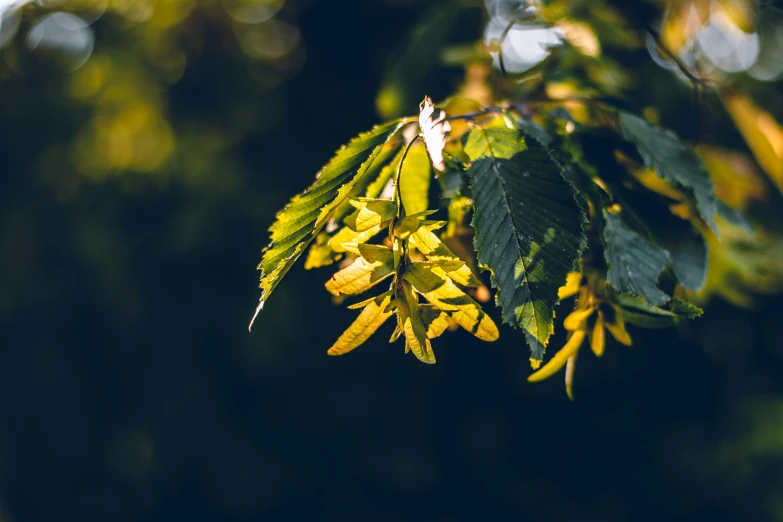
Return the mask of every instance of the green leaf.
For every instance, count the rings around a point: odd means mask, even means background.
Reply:
[[[261,272],[260,280],[261,296],[256,315],[262,308],[281,279],[328,220],[333,211],[347,198],[352,188],[367,170],[386,143],[402,125],[402,121],[396,121],[376,127],[371,131],[359,135],[338,151],[334,157],[326,164],[317,176],[316,181],[304,192],[294,197],[284,209],[278,213],[275,223],[270,227],[271,242],[264,250],[261,262],[258,267]]]
[[[679,282],[685,287],[694,291],[698,291],[703,287],[706,280],[708,247],[703,237],[688,222],[680,222],[680,228],[671,230],[669,234],[655,236],[657,242],[669,252],[669,263]]]
[[[604,231],[604,238],[606,242],[605,258],[609,266],[607,281],[617,292],[643,297],[650,304],[659,305],[669,301],[669,297],[657,287],[657,281],[669,260],[666,251],[652,243],[628,227],[619,214],[603,211],[606,224]]]
[[[563,178],[561,169],[550,157],[547,150],[532,140],[527,140],[516,130],[497,128],[471,130],[465,139],[464,148],[472,163],[468,171],[475,208],[472,224],[475,230],[474,244],[480,267],[492,270],[491,284],[498,289],[496,300],[503,308],[503,321],[527,331],[544,347],[553,331],[554,306],[558,301],[558,290],[565,282],[569,271],[578,270],[580,256],[587,243],[582,228],[586,220],[584,212],[577,203],[573,186]]]
[[[536,361],[542,362],[546,351],[546,347],[539,343],[537,339],[533,336],[526,332],[525,333],[526,339],[530,348],[531,354],[531,360]]]
[[[708,247],[704,238],[691,223],[672,214],[668,207],[651,200],[649,194],[619,189],[618,198],[621,202],[625,217],[634,217],[636,222],[649,231],[654,242],[668,252],[669,264],[681,285],[695,291],[700,290],[705,283],[707,268]]]
[[[731,207],[722,201],[718,200],[718,215],[723,219],[730,224],[741,228],[753,236],[754,231],[751,225],[740,211]]]
[[[666,328],[671,326],[677,321],[677,315],[669,311],[650,304],[645,301],[641,298],[632,296],[625,294],[617,294],[614,298],[619,307],[614,308],[624,322],[647,328]]]
[[[614,300],[618,306],[615,310],[625,322],[647,328],[663,328],[670,327],[683,318],[692,319],[698,317],[702,314],[702,310],[695,305],[677,298],[672,299],[672,310],[668,310],[649,304],[639,297],[635,297],[625,294],[615,294]]]
[[[706,170],[701,159],[691,150],[684,145],[673,132],[650,125],[641,118],[626,112],[619,112],[619,122],[623,137],[635,145],[646,166],[654,170],[658,176],[675,186],[690,192],[694,196],[699,213],[713,231],[719,236],[714,216],[719,210],[718,200],[714,192],[713,182]]]
[[[693,319],[699,317],[703,314],[703,310],[699,307],[691,303],[682,300],[674,297],[673,302],[673,309],[672,311],[680,317],[689,319]]]
[[[431,173],[431,167],[426,147],[423,141],[419,141],[410,148],[402,167],[400,178],[400,190],[402,202],[406,215],[411,215],[426,211],[429,207],[429,192]]]
[[[519,129],[527,135],[537,140],[542,146],[549,146],[552,141],[552,137],[548,134],[544,128],[534,122],[524,119],[519,119],[515,121],[515,123]]]
[[[674,318],[676,314],[672,312],[650,304],[641,297],[629,295],[630,294],[615,294],[614,299],[615,303],[624,308],[633,310],[651,315],[655,315],[668,318]]]

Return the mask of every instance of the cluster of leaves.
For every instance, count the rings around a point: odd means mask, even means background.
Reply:
[[[407,350],[426,362],[434,362],[429,341],[458,324],[483,340],[493,341],[499,333],[478,303],[489,300],[489,290],[479,279],[486,271],[503,322],[522,331],[530,349],[531,381],[543,380],[566,366],[566,392],[571,396],[574,367],[580,348],[587,340],[595,356],[603,355],[608,332],[621,345],[633,342],[626,326],[661,329],[702,314],[693,301],[707,281],[707,262],[724,249],[720,237],[752,236],[753,230],[741,212],[720,200],[702,158],[674,133],[655,124],[656,111],[634,114],[622,98],[630,79],[604,49],[638,47],[645,33],[602,2],[594,13],[557,9],[554,3],[538,11],[539,18],[565,32],[564,46],[521,79],[506,75],[502,40],[519,20],[512,16],[498,43],[449,51],[463,56],[467,79],[455,96],[444,101],[438,119],[428,97],[417,116],[398,118],[350,141],[323,169],[312,186],[288,204],[272,227],[272,239],[260,264],[262,294],[257,314],[285,273],[312,242],[304,268],[316,268],[339,262],[342,268],[325,286],[339,301],[390,278],[388,291],[354,306],[363,309],[359,317],[328,352],[334,356],[356,348],[395,313],[398,319],[392,341],[404,334]],[[398,79],[382,88],[378,101],[381,112],[391,117],[408,97]],[[561,302],[574,308],[561,322],[568,341],[542,366],[556,326],[555,313]],[[426,31],[440,40],[446,40],[444,31]],[[502,74],[493,76],[488,64],[493,61]]]
[[[594,107],[601,115],[596,125],[577,124],[564,109],[540,113],[536,123],[514,107],[486,107],[470,114],[451,114],[448,120],[462,123],[446,141],[445,133],[433,134],[431,113],[390,122],[352,140],[322,169],[312,187],[291,200],[272,226],[272,243],[265,249],[261,265],[261,309],[283,276],[311,242],[305,268],[322,267],[341,260],[342,267],[325,285],[334,297],[354,296],[390,279],[389,288],[379,295],[350,307],[362,309],[358,318],[328,351],[333,355],[345,354],[362,343],[394,314],[398,318],[392,341],[404,335],[407,350],[426,363],[436,361],[429,341],[457,324],[484,341],[497,339],[498,328],[469,294],[482,284],[471,267],[488,271],[503,322],[523,331],[531,349],[531,365],[538,369],[555,328],[555,306],[576,294],[575,311],[562,322],[569,335],[568,343],[529,380],[544,379],[568,363],[567,380],[569,395],[573,364],[581,344],[589,336],[594,354],[603,354],[606,329],[622,344],[631,344],[626,323],[655,329],[701,314],[697,307],[678,297],[681,286],[695,291],[705,283],[707,252],[704,236],[718,233],[716,219],[747,227],[744,217],[716,199],[711,180],[698,156],[670,132],[648,123],[642,118],[601,104]],[[615,154],[617,169],[598,172],[592,163],[594,154]],[[469,213],[474,237],[453,234],[464,225]],[[458,251],[476,256],[459,258],[442,242],[447,239],[460,246]],[[432,173],[441,191],[440,198],[429,198]],[[434,221],[427,218],[448,210],[449,221]]]

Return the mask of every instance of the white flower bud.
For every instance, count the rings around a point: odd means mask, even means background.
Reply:
[[[419,122],[420,127],[426,147],[434,168],[441,172],[445,172],[446,168],[443,157],[443,153],[451,127],[450,122],[446,120],[447,115],[443,110],[439,111],[437,118],[433,118],[435,111],[435,107],[431,98],[426,95],[420,109]]]

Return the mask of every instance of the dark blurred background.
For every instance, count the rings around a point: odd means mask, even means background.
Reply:
[[[247,325],[258,299],[256,266],[275,212],[306,185],[338,146],[379,121],[375,100],[399,48],[431,2],[366,0],[265,2],[254,10],[240,3],[125,1],[109,5],[83,0],[68,10],[79,19],[51,19],[55,3],[9,4],[1,18],[0,137],[0,521],[97,520],[222,520],[461,521],[490,519],[557,520],[783,520],[783,395],[782,298],[768,295],[741,309],[718,296],[709,301],[704,316],[679,330],[632,330],[633,348],[610,344],[604,358],[580,357],[573,403],[568,401],[559,377],[538,385],[528,384],[528,349],[521,334],[504,326],[498,343],[484,344],[463,332],[447,333],[436,345],[438,364],[431,368],[403,355],[402,344],[387,345],[387,329],[350,355],[333,359],[324,353],[356,313],[333,305],[321,286],[332,272],[294,267],[248,334]],[[660,118],[689,132],[688,100],[664,71],[637,89],[679,96]],[[459,68],[444,67],[417,80],[436,100],[454,91],[464,75]],[[487,19],[479,2],[456,21],[455,44],[480,40]],[[650,61],[644,50],[628,54],[627,63]]]

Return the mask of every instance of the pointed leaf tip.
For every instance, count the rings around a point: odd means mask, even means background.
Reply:
[[[252,327],[256,319],[260,312],[263,308],[265,303],[264,297],[260,298],[259,303],[251,320],[248,327],[248,332],[252,331]]]

